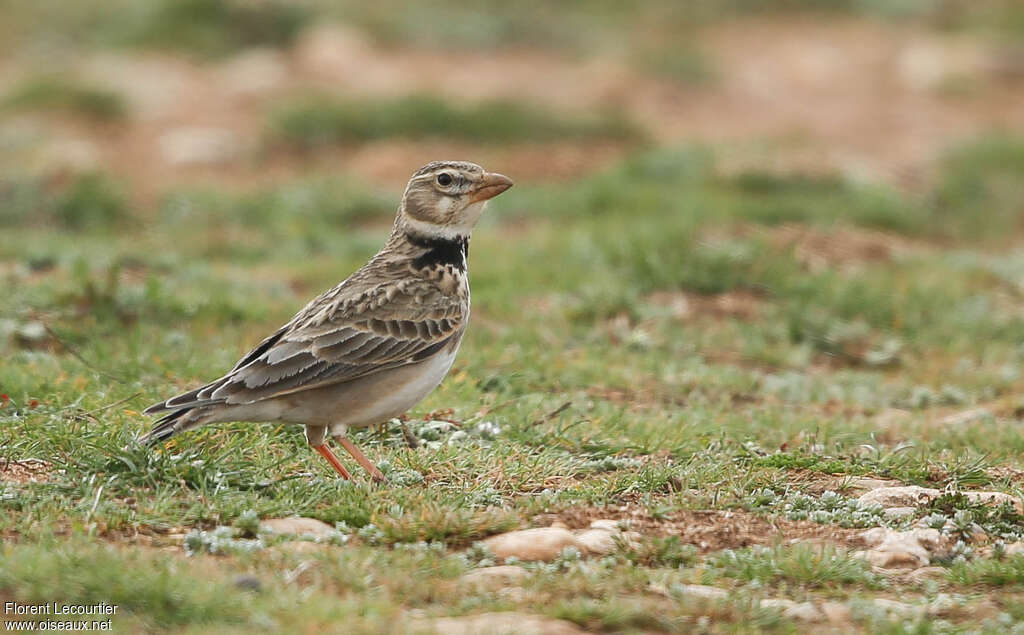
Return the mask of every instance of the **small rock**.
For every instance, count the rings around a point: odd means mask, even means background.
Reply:
[[[574,547],[582,552],[586,549],[577,540],[575,535],[567,529],[551,527],[547,528],[537,528],[513,531],[488,538],[482,542],[498,557],[502,559],[513,557],[523,561],[550,561],[558,557],[566,547]]]
[[[620,521],[609,519],[599,519],[591,522],[589,527],[592,529],[599,529],[608,531],[617,532],[621,530]]]
[[[1011,504],[1018,513],[1024,513],[1024,503],[1018,498],[1002,492],[983,492],[965,491],[963,493],[971,503],[982,504],[993,506],[998,506],[1007,503]]]
[[[852,613],[849,606],[840,602],[829,601],[822,603],[820,609],[822,613],[829,622],[836,623],[844,623],[849,622],[852,618]]]
[[[846,488],[850,490],[859,490],[865,492],[883,488],[899,486],[900,482],[889,479],[880,479],[865,477],[854,477],[845,482]]]
[[[219,71],[221,85],[231,94],[247,97],[261,95],[272,92],[286,82],[289,76],[289,70],[283,54],[275,50],[267,48],[256,48],[244,51],[228,60],[222,65]]]
[[[949,614],[955,611],[958,607],[958,603],[953,597],[946,593],[939,593],[925,608],[926,613],[930,616],[935,617],[941,617]]]
[[[163,157],[170,165],[181,166],[213,165],[227,163],[237,158],[242,152],[242,145],[237,135],[230,130],[220,128],[202,127],[179,127],[168,131],[159,137],[158,144]]]
[[[876,607],[884,610],[889,613],[904,617],[918,617],[925,615],[925,608],[920,606],[916,606],[901,602],[884,598],[875,598],[871,603]]]
[[[572,622],[518,612],[494,612],[467,616],[414,620],[412,632],[432,632],[445,635],[477,635],[485,633],[489,635],[578,635],[586,633]]]
[[[893,507],[884,509],[883,513],[886,518],[897,520],[911,518],[916,514],[918,508],[912,507]]]
[[[878,504],[885,508],[900,507],[917,507],[928,503],[941,495],[940,490],[915,486],[900,486],[898,487],[884,487],[868,491],[857,499],[862,504]]]
[[[235,587],[243,590],[257,593],[262,591],[262,583],[260,579],[251,575],[239,575],[234,578],[233,583]]]
[[[686,596],[690,596],[707,600],[714,600],[718,601],[727,599],[729,594],[726,590],[711,586],[694,584],[681,584],[672,586],[672,590]]]
[[[298,540],[294,541],[290,541],[278,544],[274,548],[283,552],[298,554],[310,554],[324,551],[330,548],[329,544],[309,541],[307,540]]]
[[[575,537],[578,543],[586,553],[594,555],[604,555],[613,552],[616,548],[616,537],[619,533],[602,529],[591,529],[580,533]]]
[[[945,568],[937,566],[925,566],[917,569],[907,574],[905,579],[909,582],[914,583],[921,583],[927,580],[939,578],[945,576],[946,572]]]
[[[825,619],[824,615],[812,602],[802,602],[794,605],[783,612],[783,616],[801,621],[816,622]]]
[[[764,608],[773,608],[781,611],[784,617],[801,621],[813,622],[822,621],[825,617],[823,613],[811,602],[806,602],[798,603],[791,600],[778,598],[761,599],[760,606]]]
[[[988,408],[974,408],[947,416],[939,421],[940,424],[953,426],[970,424],[982,421],[994,419],[993,413]]]
[[[1024,554],[1024,542],[1016,542],[1005,546],[1004,552],[1006,556],[1013,556],[1020,555]]]
[[[317,519],[300,517],[288,517],[290,518],[267,519],[260,522],[260,530],[270,533],[287,535],[310,536],[318,538],[331,535],[334,531],[331,526]]]
[[[461,576],[458,580],[466,585],[490,588],[496,588],[509,585],[526,576],[528,572],[523,567],[512,565],[501,565],[481,568],[471,571]]]
[[[862,533],[861,537],[870,548],[868,551],[855,552],[857,556],[865,558],[874,566],[884,568],[893,568],[908,567],[915,568],[927,565],[930,561],[930,551],[938,547],[941,533],[934,529],[916,529],[904,532],[879,527],[870,529]]]
[[[646,588],[647,592],[664,597],[672,597],[669,591],[662,583],[650,582]]]

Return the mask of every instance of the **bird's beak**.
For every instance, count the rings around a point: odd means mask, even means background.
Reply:
[[[484,177],[476,189],[472,194],[470,201],[473,202],[486,201],[500,194],[513,186],[514,182],[510,178],[498,173],[485,173]]]

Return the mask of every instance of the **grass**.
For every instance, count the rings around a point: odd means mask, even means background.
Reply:
[[[80,83],[68,77],[44,75],[28,79],[16,86],[0,99],[0,109],[12,111],[45,110],[59,110],[101,121],[116,120],[124,115],[126,108],[123,98],[116,93]]]
[[[795,629],[794,620],[758,604],[764,598],[855,603],[910,592],[904,582],[884,578],[839,547],[788,543],[795,538],[901,524],[859,503],[838,485],[847,476],[887,477],[950,491],[912,519],[946,527],[951,542],[982,530],[994,540],[1017,541],[1024,523],[1013,509],[972,506],[955,491],[982,487],[1018,495],[1023,444],[1018,434],[1022,319],[1016,303],[1022,259],[1010,242],[1020,227],[1009,181],[1021,141],[984,139],[953,152],[924,199],[837,179],[785,179],[756,174],[721,178],[712,149],[641,149],[617,165],[563,184],[522,184],[496,200],[473,238],[474,318],[460,357],[445,383],[412,413],[409,427],[422,444],[411,450],[395,424],[357,432],[357,441],[391,478],[386,485],[338,482],[292,426],[234,423],[193,430],[149,451],[132,443],[150,422],[138,413],[148,404],[223,372],[249,346],[374,253],[385,237],[397,198],[346,175],[316,176],[231,191],[216,186],[171,188],[150,207],[131,204],[114,178],[98,173],[60,182],[7,176],[0,260],[0,468],[37,458],[50,464],[40,479],[5,479],[0,490],[0,532],[6,539],[0,594],[26,601],[103,599],[124,604],[121,628],[138,630],[311,629],[344,621],[355,631],[378,632],[415,610],[429,617],[514,609],[561,618],[591,629],[687,631],[703,625]],[[528,569],[519,593],[461,589],[459,576],[488,562],[474,543],[498,532],[565,519],[577,527],[601,517],[636,518],[642,538],[602,558],[563,557]],[[337,526],[337,545],[302,554],[271,543],[228,543],[186,554],[180,535],[213,544],[222,528],[295,513]],[[950,571],[941,586],[914,585],[923,603],[940,593],[1014,593],[1016,560],[992,558],[968,543],[935,560]],[[673,587],[711,583],[730,592],[725,602],[680,600]],[[829,251],[830,245],[877,240],[880,231],[908,251]],[[722,518],[774,523],[772,535],[720,532]],[[715,548],[680,539],[706,513]],[[991,233],[973,218],[972,196],[992,210],[1003,230]],[[949,413],[981,406],[992,412],[967,424],[940,423]],[[793,227],[831,241],[787,243]],[[853,626],[889,628],[881,617],[855,617]],[[965,629],[980,625],[966,611],[949,619]]]
[[[880,588],[885,586],[884,580],[871,572],[870,567],[865,561],[853,558],[848,554],[830,547],[796,546],[789,548],[757,548],[737,551],[727,550],[710,560],[711,571],[715,574],[744,581],[765,584],[784,582],[807,587],[819,587],[854,584],[867,588]]]
[[[0,220],[9,226],[16,225],[29,225],[68,231],[93,230],[109,230],[118,224],[130,221],[127,202],[119,185],[106,175],[99,173],[84,173],[72,177],[61,183],[53,184],[42,178],[24,178],[0,179]]]
[[[324,97],[310,98],[283,108],[271,116],[270,136],[293,147],[306,149],[395,137],[408,139],[441,138],[489,143],[508,143],[569,141],[594,139],[632,141],[642,137],[637,127],[617,115],[556,115],[544,110],[507,101],[493,101],[467,106],[456,106],[437,98],[426,96],[411,96],[394,100],[340,101]]]

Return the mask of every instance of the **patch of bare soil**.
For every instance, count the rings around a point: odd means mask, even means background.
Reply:
[[[52,464],[40,459],[22,459],[24,460],[0,461],[0,481],[9,482],[19,484],[48,482],[49,474],[52,470]]]
[[[792,249],[797,260],[811,271],[819,271],[829,268],[851,268],[865,263],[886,262],[909,256],[927,249],[923,243],[885,232],[848,226],[838,227],[828,231],[796,224],[786,224],[765,230],[769,244],[786,249]]]
[[[630,530],[646,535],[678,536],[685,542],[697,546],[703,553],[755,545],[767,545],[795,541],[829,542],[848,547],[855,547],[863,545],[858,536],[863,530],[848,529],[805,521],[791,521],[780,518],[771,518],[739,510],[722,511],[716,510],[679,510],[655,519],[641,506],[629,504],[620,506],[576,508],[557,513],[557,519],[571,529],[587,528],[594,519],[629,520]]]
[[[766,303],[766,298],[747,290],[737,290],[711,295],[703,295],[675,290],[669,291],[657,291],[644,298],[647,302],[670,310],[673,317],[680,319],[697,319],[705,317],[716,319],[727,318],[734,318],[746,321],[754,320],[759,317]]]

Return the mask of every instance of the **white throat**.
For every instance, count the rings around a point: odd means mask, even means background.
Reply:
[[[406,215],[405,220],[408,227],[417,233],[424,236],[452,240],[462,237],[469,237],[483,212],[487,201],[481,201],[468,205],[462,212],[457,222],[441,225],[426,222]],[[448,198],[450,206],[454,201]]]

